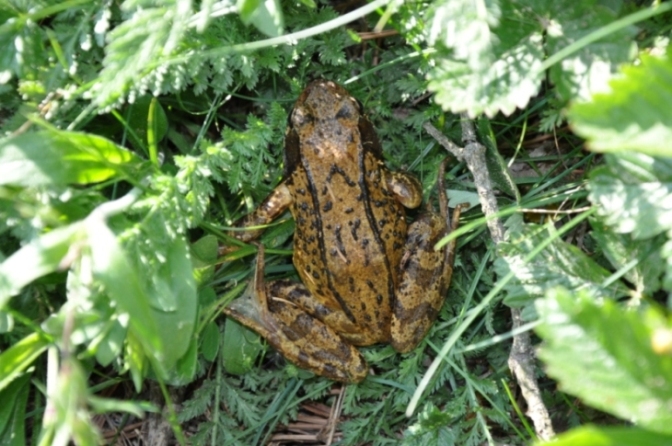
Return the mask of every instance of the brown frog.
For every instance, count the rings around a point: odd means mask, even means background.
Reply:
[[[256,331],[293,363],[331,379],[347,382],[360,382],[368,373],[367,363],[355,347],[388,342],[399,352],[408,352],[420,342],[433,322],[443,302],[443,296],[451,278],[454,242],[439,252],[432,248],[449,230],[446,219],[428,211],[407,226],[404,208],[416,208],[422,203],[421,183],[408,174],[388,171],[383,162],[381,147],[372,125],[363,114],[361,106],[344,88],[330,81],[318,80],[308,85],[298,99],[291,114],[285,141],[285,178],[263,203],[240,223],[244,227],[266,225],[289,208],[296,223],[293,262],[303,283],[281,280],[263,283],[263,250],[260,246],[255,278],[244,295],[225,308],[225,313]],[[239,240],[250,241],[261,235],[261,229],[235,233]],[[458,211],[452,221],[456,225]]]

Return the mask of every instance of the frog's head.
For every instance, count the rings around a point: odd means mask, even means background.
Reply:
[[[356,126],[362,113],[361,104],[354,98],[341,86],[331,81],[320,79],[310,83],[298,98],[290,117],[290,123],[296,130],[312,124],[316,121],[327,121],[337,119],[342,126],[352,125]]]

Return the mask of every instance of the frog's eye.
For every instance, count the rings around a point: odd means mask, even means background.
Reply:
[[[335,118],[342,119],[351,119],[356,118],[359,113],[360,108],[358,103],[352,97],[350,101],[344,101],[341,107],[337,113]]]

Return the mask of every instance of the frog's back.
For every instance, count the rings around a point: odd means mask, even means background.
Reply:
[[[296,223],[294,242],[294,263],[304,283],[316,300],[333,310],[342,310],[349,320],[356,324],[358,343],[367,344],[387,341],[393,300],[397,283],[397,275],[406,229],[403,207],[393,199],[384,186],[387,172],[379,161],[371,155],[364,155],[360,164],[337,165],[331,164],[324,168],[306,168],[302,166],[294,172],[288,185],[294,196],[292,210]]]

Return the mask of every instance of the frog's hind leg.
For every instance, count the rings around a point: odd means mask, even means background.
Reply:
[[[310,297],[308,291],[302,284],[279,281],[264,284],[263,279],[263,248],[260,248],[255,279],[240,298],[235,300],[223,311],[227,314],[258,333],[286,358],[300,367],[308,369],[318,374],[337,381],[348,382],[359,382],[366,377],[368,370],[366,362],[357,349],[343,340],[334,330],[308,313],[295,303]]]
[[[391,343],[396,350],[403,353],[412,350],[422,339],[436,318],[443,304],[445,292],[451,282],[456,245],[455,238],[440,250],[434,251],[435,244],[450,231],[454,231],[458,226],[462,206],[457,206],[453,211],[452,221],[448,222],[448,202],[443,181],[447,159],[441,163],[438,182],[441,217],[432,212],[424,214],[409,226],[403,257],[400,266],[401,281],[396,294],[390,331]]]
[[[400,264],[401,280],[396,293],[390,329],[391,345],[398,351],[404,353],[413,349],[423,338],[436,318],[443,303],[446,286],[444,258],[445,254],[444,250],[435,251],[434,246],[446,233],[447,228],[444,220],[436,214],[428,213],[420,217],[409,226],[404,254]]]

